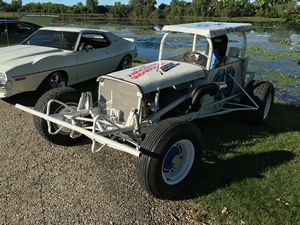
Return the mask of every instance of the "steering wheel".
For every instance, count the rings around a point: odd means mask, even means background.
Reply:
[[[74,47],[73,44],[72,44],[69,42],[64,42],[63,46],[68,49],[73,50]]]
[[[190,51],[192,52],[188,52],[183,55],[183,59],[187,62],[189,63],[203,65],[204,67],[207,61],[208,56],[203,52]]]

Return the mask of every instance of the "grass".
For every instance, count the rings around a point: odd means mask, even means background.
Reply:
[[[236,115],[232,114],[224,117],[196,122],[202,130],[205,142],[205,160],[198,176],[198,181],[191,191],[191,196],[194,200],[196,212],[194,218],[200,222],[218,224],[260,224],[269,225],[297,224],[300,220],[300,141],[300,107],[282,104],[274,104],[272,117],[268,125],[261,127],[256,127],[243,124],[236,120]]]
[[[148,63],[150,62],[146,59],[139,57],[135,59],[134,58],[132,65],[133,67]]]

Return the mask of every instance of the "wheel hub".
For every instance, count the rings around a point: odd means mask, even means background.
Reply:
[[[181,182],[187,176],[191,169],[194,161],[195,154],[195,150],[194,146],[192,142],[186,139],[177,142],[173,145],[171,147],[167,152],[164,158],[162,165],[162,177],[165,182],[169,185],[175,185]]]

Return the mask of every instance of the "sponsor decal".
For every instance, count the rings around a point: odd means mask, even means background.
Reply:
[[[132,79],[137,79],[143,76],[147,73],[154,70],[158,70],[159,66],[159,63],[155,63],[145,66],[142,67],[134,71],[127,75]]]
[[[179,65],[181,64],[179,63],[170,63],[166,64],[162,62],[158,62],[160,63],[155,63],[139,68],[132,72],[128,74],[128,77],[132,79],[137,79],[154,70],[158,71],[159,69],[159,67],[161,71],[166,72],[170,70]]]

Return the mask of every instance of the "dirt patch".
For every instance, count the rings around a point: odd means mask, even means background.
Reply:
[[[90,144],[86,144],[68,148],[50,144],[39,136],[33,126],[32,116],[17,109],[10,102],[0,101],[0,122],[1,126],[0,141],[0,224],[40,224],[44,223],[63,224],[85,223],[90,224],[192,224],[190,201],[163,201],[155,199],[141,190],[135,176],[135,158],[125,154],[107,148],[93,155],[90,150]]]

